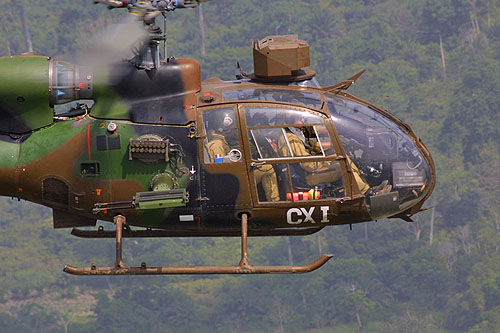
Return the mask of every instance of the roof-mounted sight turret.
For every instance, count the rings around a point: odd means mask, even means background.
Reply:
[[[299,81],[311,78],[316,74],[313,70],[303,68],[310,65],[309,44],[303,40],[299,40],[298,35],[284,35],[282,36],[268,36],[261,40],[253,43],[254,73],[253,80],[264,81]]]

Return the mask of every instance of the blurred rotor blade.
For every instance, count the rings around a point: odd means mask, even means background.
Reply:
[[[161,11],[152,11],[154,12],[150,12],[146,14],[145,14],[143,19],[146,24],[153,24],[155,20],[156,17],[162,14]]]
[[[94,0],[94,4],[99,3],[105,4],[111,8],[117,8],[122,7],[125,5],[124,1],[118,0]]]
[[[197,6],[200,4],[211,0],[178,0],[177,4],[177,8],[192,8]]]
[[[143,28],[143,23],[134,16],[129,16],[120,23],[113,24],[105,28],[88,40],[77,55],[75,60],[77,64],[93,68],[95,68],[101,65],[125,58],[130,56],[132,47],[139,44],[143,40],[148,38],[148,32]]]

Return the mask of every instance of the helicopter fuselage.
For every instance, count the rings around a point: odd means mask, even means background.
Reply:
[[[0,194],[41,204],[54,210],[54,227],[74,227],[95,225],[96,220],[112,221],[117,214],[126,216],[128,226],[167,230],[170,236],[188,236],[241,235],[240,215],[249,215],[249,235],[280,235],[313,233],[328,225],[350,224],[388,217],[408,218],[419,211],[435,185],[435,168],[429,152],[410,127],[385,111],[342,90],[328,90],[313,86],[311,80],[300,83],[280,82],[261,82],[258,78],[226,81],[214,78],[201,82],[198,62],[191,59],[169,59],[155,70],[138,70],[128,62],[119,63],[101,72],[90,74],[64,63],[46,58],[39,81],[47,77],[50,107],[37,105],[20,82],[23,77],[5,77],[2,85],[19,86],[1,96],[0,155]],[[81,104],[54,114],[52,106],[73,100],[93,100],[88,106]],[[7,68],[14,58],[1,58],[0,67]]]

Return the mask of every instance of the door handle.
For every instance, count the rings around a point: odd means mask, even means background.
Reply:
[[[251,162],[250,165],[252,167],[254,167],[266,164],[266,162]]]

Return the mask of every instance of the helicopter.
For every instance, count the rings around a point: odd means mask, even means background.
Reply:
[[[230,274],[303,273],[322,267],[333,255],[323,255],[312,263],[301,266],[255,266],[250,263],[247,250],[248,236],[284,236],[313,234],[327,226],[352,224],[388,218],[399,218],[411,223],[436,185],[436,169],[429,151],[408,125],[384,110],[347,92],[364,71],[342,82],[324,87],[319,85],[310,66],[309,45],[296,35],[268,36],[253,43],[254,73],[246,74],[238,64],[234,80],[224,81],[218,78],[201,79],[200,63],[194,59],[161,56],[161,43],[166,43],[166,33],[154,23],[156,18],[181,8],[192,8],[204,1],[174,0],[139,1],[135,0],[95,0],[112,8],[125,8],[141,19],[146,36],[134,47],[132,57],[108,65],[96,71],[64,61],[31,54],[0,58],[0,195],[30,201],[53,209],[53,228],[72,228],[72,235],[85,238],[114,238],[116,242],[116,260],[113,266],[100,267],[93,263],[88,267],[65,266],[64,272],[77,275]],[[122,257],[122,240],[136,237],[241,237],[241,261],[235,266],[150,267],[144,262],[138,267],[127,267]],[[115,223],[115,230],[94,229],[98,220]]]

